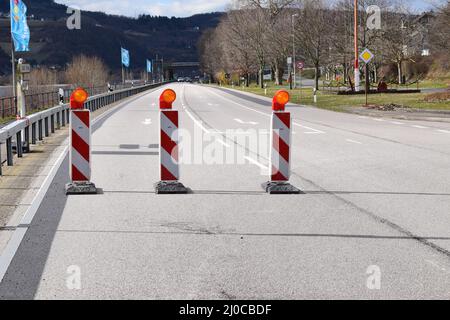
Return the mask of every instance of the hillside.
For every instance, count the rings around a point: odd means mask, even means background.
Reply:
[[[111,70],[120,70],[120,46],[130,49],[132,69],[141,70],[145,67],[145,58],[154,58],[156,54],[162,55],[166,61],[198,61],[197,42],[203,30],[215,27],[221,17],[222,13],[201,14],[186,18],[176,18],[145,16],[141,16],[137,19],[94,12],[82,11],[82,30],[70,30],[66,27],[67,7],[56,3],[51,0],[24,0],[28,7],[28,15],[35,18],[28,21],[31,33],[30,52],[19,55],[34,65],[43,65],[61,67],[71,60],[72,56],[81,53],[98,56],[103,59]],[[9,19],[3,17],[0,21],[0,73],[4,75],[10,73],[10,34]],[[0,12],[9,13],[9,3],[3,0],[0,5]]]

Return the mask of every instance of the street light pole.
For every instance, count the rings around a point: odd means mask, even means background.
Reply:
[[[295,29],[294,18],[298,16],[298,14],[293,14],[291,17],[292,26],[292,30],[293,52],[293,89],[296,89],[296,57],[295,38]]]

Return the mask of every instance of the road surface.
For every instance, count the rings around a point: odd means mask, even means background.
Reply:
[[[154,184],[159,180],[158,133],[158,98],[163,88],[130,100],[95,123],[93,135],[92,181],[103,190],[102,195],[65,197],[64,186],[68,179],[68,160],[64,152],[60,158],[61,165],[40,191],[43,195],[17,227],[2,257],[0,268],[7,270],[0,285],[0,297],[4,299],[126,299],[395,299],[450,298],[450,124],[443,123],[389,120],[337,113],[298,105],[287,106],[294,118],[292,152],[292,184],[304,191],[301,195],[271,196],[264,193],[260,185],[267,180],[268,155],[265,147],[271,112],[269,99],[235,91],[191,84],[170,84],[179,96],[173,107],[180,111],[183,158],[181,181],[193,191],[188,195],[155,195]],[[243,131],[259,133],[259,149],[251,149],[237,134],[233,137],[226,133]],[[221,163],[222,154],[236,151],[235,162]],[[204,135],[200,144],[195,135]]]

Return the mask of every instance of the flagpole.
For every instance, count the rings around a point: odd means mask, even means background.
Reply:
[[[10,20],[10,26],[11,30],[10,34],[11,44],[11,55],[12,75],[12,84],[14,103],[15,108],[17,106],[16,99],[17,101],[16,84],[16,74],[15,55],[15,51],[13,38],[12,31],[12,20]],[[10,8],[10,19],[12,19],[12,8]]]

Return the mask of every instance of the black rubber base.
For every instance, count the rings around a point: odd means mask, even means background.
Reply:
[[[168,182],[160,181],[162,182],[158,182],[155,186],[156,194],[185,194],[189,193],[189,189],[186,188],[182,183],[178,182]]]
[[[301,194],[302,192],[297,188],[288,183],[282,182],[267,182],[262,185],[262,186],[265,191],[270,194]]]
[[[96,187],[94,183],[88,182],[72,182],[74,183],[70,183],[66,184],[66,195],[81,195],[92,194],[96,194],[98,193],[98,189]]]

